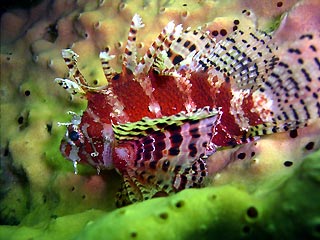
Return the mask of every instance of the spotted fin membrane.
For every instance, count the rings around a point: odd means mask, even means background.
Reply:
[[[304,34],[296,41],[277,47],[270,35],[255,29],[237,30],[218,43],[203,29],[183,30],[182,26],[171,22],[165,27],[140,61],[137,61],[135,37],[138,31],[143,25],[140,17],[136,15],[132,19],[127,45],[124,53],[122,73],[118,74],[110,67],[109,62],[115,57],[107,52],[101,52],[100,57],[105,76],[111,85],[95,88],[89,86],[77,67],[77,54],[69,49],[63,51],[63,56],[75,81],[56,78],[57,82],[73,94],[81,94],[92,98],[96,96],[105,99],[105,106],[110,105],[111,109],[106,116],[100,116],[100,112],[92,113],[97,108],[92,99],[82,119],[70,124],[72,129],[88,129],[90,116],[94,116],[94,124],[106,118],[113,119],[102,123],[104,127],[111,122],[114,139],[108,136],[108,141],[114,141],[113,148],[114,155],[113,164],[124,179],[122,188],[117,197],[117,205],[120,206],[154,197],[167,195],[185,188],[201,186],[206,175],[206,158],[221,148],[249,142],[258,139],[262,135],[291,130],[304,126],[320,116],[319,93],[320,89],[319,36],[312,34]],[[130,112],[133,108],[126,108],[129,103],[121,84],[132,84],[137,94],[150,100],[148,111]],[[159,78],[156,83],[166,80],[162,76],[168,76],[166,84],[176,87],[163,87],[164,91],[159,97],[151,79],[158,77],[152,72],[157,72]],[[181,110],[172,111],[173,101],[166,96],[173,91],[181,96],[182,107],[177,105]],[[77,146],[76,150],[84,152],[89,158],[95,145],[91,138],[87,145],[85,137],[83,146]],[[93,158],[88,163],[99,168],[98,161]],[[136,121],[129,120],[141,113],[145,113]],[[95,158],[104,154],[97,148]],[[94,136],[98,140],[107,136]],[[68,157],[73,161],[86,161],[86,159],[75,160]],[[116,82],[112,80],[121,78]]]
[[[320,59],[319,55],[320,47],[320,40],[319,36],[311,34],[303,34],[294,42],[290,43],[288,47],[282,49],[280,55],[282,56],[278,64],[269,75],[267,79],[261,86],[253,97],[260,99],[270,99],[263,104],[271,105],[270,110],[262,119],[266,123],[250,128],[248,134],[252,135],[260,135],[286,131],[306,126],[311,121],[320,116],[320,103],[319,99],[320,89]]]
[[[320,117],[320,109],[319,96],[320,88],[319,84],[320,80],[319,36],[312,34],[302,34],[300,38],[293,42],[288,43],[287,46],[282,46],[280,50],[271,43],[271,36],[263,32],[258,31],[246,32],[239,30],[229,35],[226,39],[219,42],[212,51],[207,58],[198,58],[194,68],[197,70],[201,69],[205,70],[209,69],[213,74],[216,70],[223,74],[225,79],[232,82],[232,91],[234,95],[240,93],[244,96],[251,96],[254,104],[251,112],[259,113],[262,123],[254,126],[247,124],[242,125],[243,129],[247,129],[246,134],[246,138],[291,130],[306,126],[308,122]],[[243,114],[239,119],[244,118]],[[235,109],[230,109],[231,112]]]

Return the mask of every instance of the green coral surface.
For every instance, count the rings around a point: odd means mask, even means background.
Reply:
[[[210,187],[202,189],[188,189],[170,197],[154,199],[115,210],[109,213],[99,210],[87,210],[81,213],[60,217],[33,227],[19,226],[0,226],[0,239],[79,239],[172,239],[210,239],[214,237],[226,239],[311,239],[320,238],[320,195],[318,191],[320,180],[320,150],[307,157],[298,169],[284,182],[275,189],[270,189],[262,194],[250,194],[246,191],[229,185],[218,187]]]

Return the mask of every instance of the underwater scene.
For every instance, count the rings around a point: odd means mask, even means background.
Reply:
[[[147,0],[39,0],[35,1],[5,1],[1,7],[1,74],[0,131],[1,142],[0,183],[0,240],[78,239],[315,239],[320,238],[320,0],[201,0],[195,1]]]

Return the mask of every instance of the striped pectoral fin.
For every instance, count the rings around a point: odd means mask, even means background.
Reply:
[[[271,39],[271,36],[258,30],[246,29],[248,30],[237,30],[224,39],[218,42],[214,48],[213,48],[208,57],[198,60],[199,66],[205,69],[210,68],[214,71],[218,71],[228,76],[231,81],[233,87],[237,89],[248,89],[253,91],[259,88],[262,83],[266,80],[268,74],[274,67],[278,59],[274,54],[276,47],[270,43]]]
[[[310,122],[320,117],[320,40],[319,36],[308,34],[303,34],[300,38],[284,47],[282,47],[279,64],[274,68],[266,80],[259,89],[253,95],[256,111],[260,113],[261,118],[265,124],[254,127],[250,130],[251,134],[264,134],[287,131],[306,126]]]

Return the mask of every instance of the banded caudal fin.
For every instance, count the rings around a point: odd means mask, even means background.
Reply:
[[[165,117],[158,119],[149,119],[133,123],[114,126],[114,130],[115,136],[118,142],[115,147],[115,161],[121,162],[126,161],[125,168],[117,167],[120,173],[127,176],[126,189],[131,193],[129,197],[133,199],[143,200],[147,198],[150,198],[158,192],[162,192],[168,194],[179,191],[185,188],[200,186],[206,173],[206,166],[203,159],[215,151],[210,144],[214,128],[219,123],[220,113],[216,110],[205,107],[196,111],[192,114],[187,114],[183,112],[173,116]],[[126,158],[130,155],[130,159]]]
[[[263,120],[266,124],[259,125],[250,129],[249,134],[256,135],[267,134],[277,132],[281,132],[294,129],[305,126],[312,120],[320,117],[320,36],[315,34],[304,34],[298,39],[287,46],[281,48],[279,64],[272,71],[265,82],[253,96],[259,110],[264,106],[268,106],[268,111],[264,111]]]

